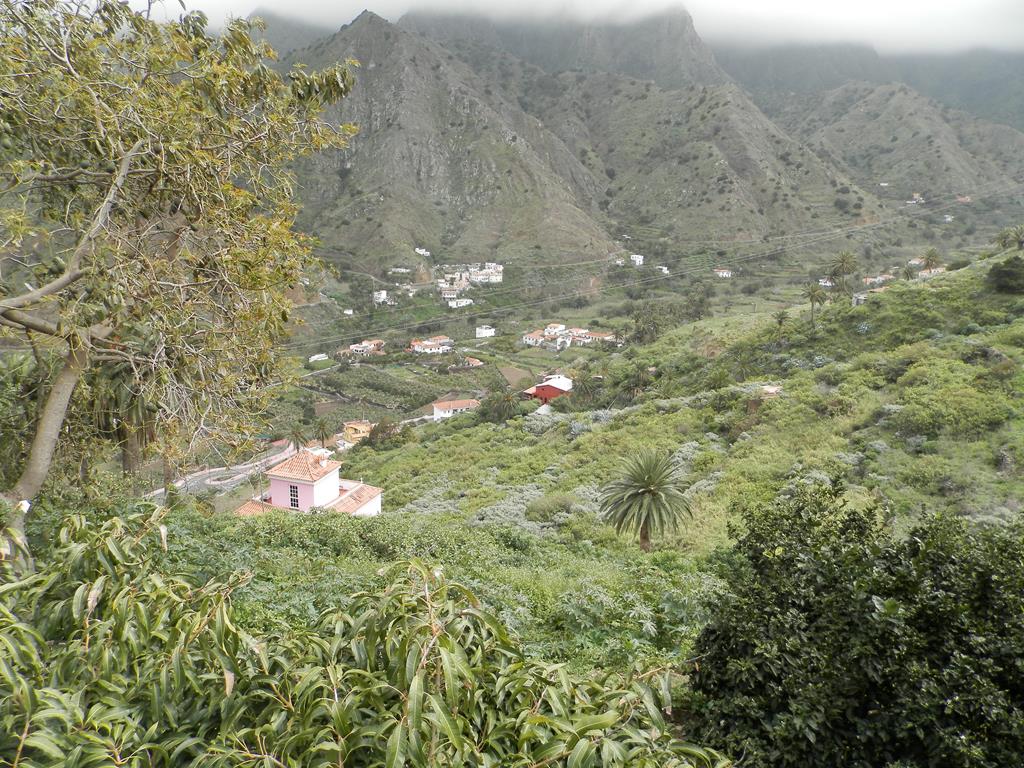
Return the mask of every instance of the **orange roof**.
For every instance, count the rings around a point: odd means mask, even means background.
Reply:
[[[463,410],[475,408],[481,404],[477,399],[462,399],[460,400],[443,400],[435,401],[432,405],[436,408],[443,410]]]
[[[332,504],[328,508],[339,513],[348,514],[353,514],[366,503],[381,495],[382,489],[362,483],[355,483],[347,489],[343,484],[340,488],[340,498]]]
[[[331,460],[322,460],[314,454],[306,450],[302,450],[266,471],[269,476],[312,482],[316,481],[340,467],[342,463]]]
[[[258,516],[271,511],[283,509],[271,504],[255,499],[251,499],[235,510],[235,515],[244,517],[251,516]]]

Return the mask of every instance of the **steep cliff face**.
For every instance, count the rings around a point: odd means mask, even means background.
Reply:
[[[604,229],[594,218],[598,188],[592,176],[554,135],[478,77],[470,68],[436,44],[366,12],[333,36],[292,55],[291,60],[316,67],[351,58],[358,61],[357,88],[334,117],[360,126],[347,152],[322,155],[299,168],[304,226],[318,234],[328,248],[341,249],[365,258],[368,264],[380,266],[408,259],[414,245],[422,245],[449,258],[541,258],[550,253],[565,261],[610,253],[612,246]]]
[[[512,22],[496,22],[477,17],[432,14],[423,12],[407,14],[399,23],[403,26],[444,43],[460,40],[472,40],[503,51],[552,73],[570,70],[611,73],[653,81],[663,88],[675,89],[693,85],[721,85],[730,79],[717,64],[711,51],[700,38],[688,13],[680,7],[636,21],[617,23],[586,23],[558,19]]]

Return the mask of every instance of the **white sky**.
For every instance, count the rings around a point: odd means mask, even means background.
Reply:
[[[686,0],[685,5],[693,16],[698,33],[707,40],[756,43],[815,42],[858,42],[871,44],[884,52],[935,50],[960,50],[979,47],[1024,50],[1024,0]],[[245,16],[257,7],[335,27],[348,22],[366,8],[394,21],[410,8],[432,8],[479,12],[502,17],[568,15],[584,18],[622,18],[624,5],[629,16],[644,15],[672,4],[673,0],[519,0],[511,3],[492,0],[335,0],[329,4],[320,0],[185,0],[188,7],[202,9],[216,22],[228,15]],[[168,0],[167,11],[177,14],[177,0]]]

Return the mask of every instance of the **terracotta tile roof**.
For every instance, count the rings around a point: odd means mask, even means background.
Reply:
[[[341,466],[340,462],[329,460],[322,461],[319,457],[306,450],[302,450],[266,471],[269,476],[311,482],[318,480]]]
[[[250,499],[235,510],[234,515],[245,517],[252,516],[259,516],[271,511],[284,509],[256,499]]]
[[[442,400],[436,401],[431,405],[441,410],[464,410],[479,407],[480,403],[477,399],[463,399],[461,400]]]
[[[382,489],[362,483],[355,483],[347,489],[344,484],[340,487],[340,498],[327,507],[332,510],[342,514],[353,514],[368,502],[381,495]]]

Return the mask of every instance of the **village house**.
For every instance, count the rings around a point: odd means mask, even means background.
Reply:
[[[443,301],[449,301],[457,299],[461,289],[447,286],[440,288],[440,295]]]
[[[388,274],[411,274],[411,269],[403,267],[393,267],[388,270]]]
[[[447,336],[439,335],[424,340],[414,339],[410,341],[409,351],[419,354],[441,354],[451,352],[454,347],[454,341]]]
[[[864,277],[862,280],[863,284],[867,286],[878,286],[893,280],[895,276],[887,273],[874,276]]]
[[[667,266],[661,265],[657,267],[660,272],[665,275],[670,275],[670,270]]]
[[[503,282],[503,265],[496,263],[487,262],[482,265],[478,264],[470,264],[468,267],[468,278],[471,282],[481,284],[497,284]]]
[[[566,330],[566,325],[559,323],[550,323],[543,329],[543,333],[547,336],[556,336],[562,333]]]
[[[372,296],[374,305],[378,305],[390,304],[394,302],[389,298],[387,290],[374,290]]]
[[[612,332],[587,331],[585,336],[590,342],[609,343],[617,343],[618,341],[617,337]]]
[[[614,262],[616,266],[620,266],[620,267],[625,265],[625,260],[622,258],[617,258]]]
[[[629,258],[633,265],[637,267],[643,266],[644,262],[644,256],[640,254],[631,254]]]
[[[724,279],[728,279],[733,277],[733,273],[731,269],[727,268],[714,268],[713,271],[715,275],[719,278]]]
[[[382,489],[361,482],[340,478],[339,471],[341,463],[330,459],[330,451],[302,449],[295,454],[266,471],[270,481],[270,489],[240,505],[234,513],[239,516],[256,516],[275,511],[307,512],[314,508],[357,517],[372,517],[381,513]]]
[[[569,393],[573,387],[573,382],[571,378],[560,374],[554,374],[545,377],[542,382],[529,388],[524,390],[523,394],[530,398],[536,399],[545,404],[556,398]]]
[[[367,420],[352,420],[343,423],[342,438],[346,443],[353,445],[357,444],[368,437],[375,424]]]
[[[367,339],[349,346],[348,351],[350,354],[362,356],[373,355],[383,355],[384,340],[378,339]]]
[[[458,298],[447,301],[448,308],[456,309],[461,308],[472,305],[475,302],[471,299],[465,298]]]
[[[943,266],[939,266],[929,269],[923,269],[919,271],[917,276],[920,278],[928,278],[946,272],[946,268]]]
[[[308,359],[308,363],[315,363],[329,360],[328,354],[323,353],[311,355]]]
[[[485,364],[479,359],[467,356],[463,361],[463,366],[469,368],[474,368],[481,367]]]
[[[855,307],[860,306],[866,303],[868,297],[867,293],[862,292],[853,294],[851,298],[851,305]]]
[[[834,283],[831,279],[827,277],[822,277],[824,278],[819,278],[818,283],[819,286],[825,288],[830,288],[834,287]]]
[[[435,422],[450,418],[456,415],[476,409],[480,406],[480,402],[475,399],[458,399],[456,400],[440,400],[432,403],[432,415]]]
[[[908,265],[914,267],[923,267],[925,263],[925,259],[918,257],[912,259],[907,262]]]
[[[415,253],[425,258],[429,258],[431,256],[431,252],[423,247],[417,247],[413,249]]]
[[[475,330],[475,338],[481,338],[495,337],[496,333],[496,329],[489,325],[484,325],[480,326],[477,326]]]
[[[536,347],[542,346],[546,342],[544,331],[533,331],[522,335],[521,342],[527,346]]]

